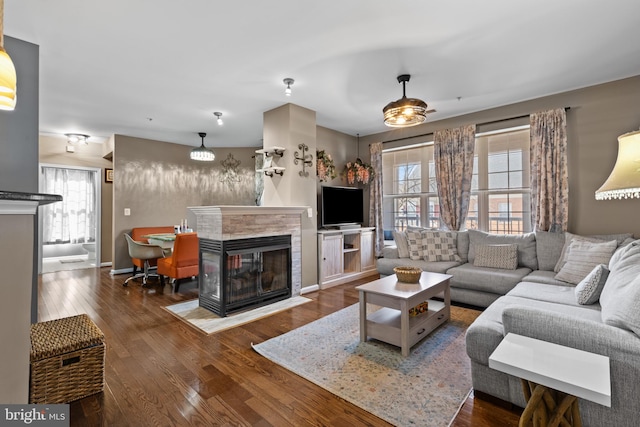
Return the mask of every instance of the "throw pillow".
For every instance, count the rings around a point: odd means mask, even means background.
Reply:
[[[413,260],[419,260],[423,258],[424,251],[422,245],[422,235],[420,231],[407,231],[406,233],[408,246],[409,258]]]
[[[554,270],[557,274],[564,265],[568,256],[569,246],[573,240],[578,239],[591,242],[604,242],[614,240],[616,240],[618,246],[620,246],[626,242],[632,235],[627,233],[623,234],[596,235],[584,236],[573,234],[565,231],[565,243],[559,258],[555,266]]]
[[[518,265],[524,267],[534,270],[538,270],[538,263],[536,251],[535,233],[528,233],[517,235],[496,234],[483,232],[478,230],[468,230],[470,241],[470,246],[468,256],[468,263],[474,263],[475,255],[475,249],[478,245],[515,244],[518,246]]]
[[[607,279],[609,271],[604,264],[599,264],[576,286],[575,293],[578,304],[585,305],[590,305],[596,303],[599,299]]]
[[[585,278],[593,268],[599,264],[603,264],[608,265],[610,259],[617,247],[617,241],[613,240],[599,243],[586,241],[581,239],[573,239],[569,246],[567,253],[567,260],[559,272],[555,275],[555,279],[574,284],[577,284]]]
[[[406,232],[392,231],[393,238],[396,244],[398,250],[398,254],[399,258],[409,258],[409,251]]]
[[[610,272],[600,298],[602,323],[613,326],[633,331],[636,335],[640,336],[640,240],[624,247],[620,258]]]
[[[424,259],[431,262],[446,261],[461,261],[461,260],[457,252],[457,240],[455,232],[445,231],[422,231],[422,243],[424,254]]]
[[[502,244],[498,245],[480,245],[476,246],[475,251],[474,266],[513,270],[517,269],[518,263],[518,246],[515,244]]]

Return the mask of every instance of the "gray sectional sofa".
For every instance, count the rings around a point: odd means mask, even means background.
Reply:
[[[630,234],[591,236],[587,237],[566,233],[539,232],[513,236],[494,235],[470,230],[454,234],[459,260],[434,262],[403,257],[397,246],[385,248],[384,258],[378,259],[378,270],[381,275],[393,274],[393,267],[400,265],[418,265],[424,270],[451,274],[451,296],[454,301],[486,308],[466,332],[466,348],[471,364],[474,389],[522,407],[525,403],[519,379],[489,368],[487,360],[505,335],[511,332],[607,356],[611,359],[612,408],[580,399],[580,405],[584,426],[636,426],[640,417],[640,259],[640,240],[634,240]],[[475,254],[485,246],[517,245],[517,265],[512,269],[478,267]]]

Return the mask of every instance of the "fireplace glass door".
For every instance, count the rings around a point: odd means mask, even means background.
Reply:
[[[291,297],[291,252],[290,235],[222,241],[201,240],[201,266],[203,270],[200,281],[200,305],[221,316],[225,316],[229,313],[253,306],[263,305]]]

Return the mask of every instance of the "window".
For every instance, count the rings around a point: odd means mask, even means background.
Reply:
[[[529,173],[529,129],[527,128],[487,134],[479,134],[476,139],[470,208],[465,225],[467,229],[477,229],[495,233],[512,234],[531,231]],[[433,156],[433,143],[431,142],[419,147],[385,151],[383,155],[383,194],[384,212],[383,217],[385,229],[405,230],[409,226],[441,228]]]
[[[393,229],[403,231],[408,227],[431,227],[436,228],[440,227],[439,212],[439,206],[435,178],[435,166],[433,160],[433,146],[424,146],[417,148],[413,148],[383,153],[383,199],[384,209],[383,218],[385,222],[384,227],[387,230]]]

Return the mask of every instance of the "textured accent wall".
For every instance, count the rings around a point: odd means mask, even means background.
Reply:
[[[187,208],[191,206],[234,205],[255,206],[255,169],[253,156],[256,148],[217,148],[215,162],[197,162],[189,159],[189,152],[194,147],[119,135],[115,135],[114,140],[113,162],[114,166],[113,201],[113,270],[116,271],[132,267],[123,235],[134,227],[175,225],[180,223],[181,219],[190,217]],[[237,179],[231,180],[223,172],[222,162],[227,158],[230,152],[240,163],[236,170]],[[130,209],[131,216],[124,216],[124,208]],[[194,140],[198,139],[194,133]]]

